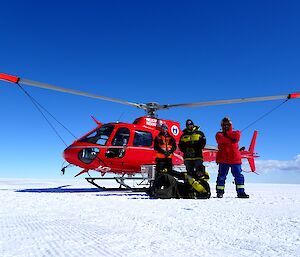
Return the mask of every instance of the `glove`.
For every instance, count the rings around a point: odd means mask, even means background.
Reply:
[[[197,171],[196,173],[197,177],[201,178],[205,175],[204,172],[200,171]]]
[[[188,183],[192,184],[194,180],[190,175],[186,174],[185,175],[185,181]]]
[[[169,151],[165,151],[165,156],[168,157],[171,153]]]
[[[184,177],[184,181],[187,182],[188,182],[188,177],[189,177],[187,173],[185,173],[187,172],[183,173]]]

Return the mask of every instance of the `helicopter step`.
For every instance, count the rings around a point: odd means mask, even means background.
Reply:
[[[155,178],[155,165],[143,165],[141,166],[141,170],[140,172],[141,176],[133,176],[133,175],[110,177],[86,177],[85,179],[91,184],[99,189],[108,191],[109,190],[115,190],[141,192],[147,192],[151,186]],[[98,182],[97,184],[95,181],[100,180],[113,180],[113,179],[119,184],[119,188],[110,188],[102,186],[100,186]],[[174,165],[173,168],[174,168],[174,172],[179,173],[186,172],[185,166],[183,165]],[[126,180],[130,180],[139,181],[136,185],[137,186],[130,186],[124,181]]]
[[[98,188],[105,191],[113,190],[114,191],[126,191],[141,192],[145,192],[149,189],[150,183],[148,180],[148,178],[134,177],[107,177],[103,178],[99,177],[89,177],[85,178],[89,183]],[[119,184],[119,187],[118,188],[114,187],[108,187],[100,186],[99,183],[94,182],[97,180],[110,180],[113,179]],[[137,180],[142,181],[137,184],[140,187],[135,187],[129,186],[126,182],[125,184],[125,180]]]

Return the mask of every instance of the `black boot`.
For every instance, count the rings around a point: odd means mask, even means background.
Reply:
[[[216,188],[217,198],[223,198],[224,193],[225,191],[224,190],[224,186],[221,190],[221,188],[219,188],[223,186],[218,186],[217,184]]]
[[[223,198],[223,194],[225,193],[221,192],[217,192],[217,198]]]
[[[249,198],[249,195],[244,192],[240,193],[238,193],[237,197],[240,198]]]

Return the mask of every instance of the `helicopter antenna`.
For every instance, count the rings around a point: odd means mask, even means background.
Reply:
[[[117,120],[117,122],[118,124],[121,118],[122,118],[125,112],[123,111]]]

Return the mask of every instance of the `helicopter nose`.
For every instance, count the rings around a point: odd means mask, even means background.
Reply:
[[[94,147],[84,147],[78,146],[73,144],[65,149],[63,153],[63,156],[66,161],[77,166],[83,167],[87,167],[87,165],[92,164],[94,164],[94,161],[99,154],[100,152],[98,148]]]
[[[73,146],[70,146],[66,148],[63,153],[63,158],[68,162],[72,164],[75,164],[75,166],[77,161],[78,163],[78,158],[75,158],[76,154],[76,152],[79,152],[74,148],[71,147]]]

